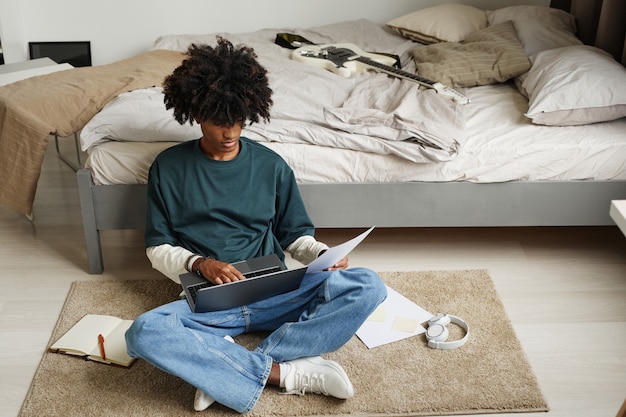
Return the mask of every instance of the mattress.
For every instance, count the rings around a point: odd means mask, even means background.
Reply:
[[[267,142],[262,143],[280,154],[293,169],[300,183],[348,183],[371,182],[375,183],[420,181],[433,182],[466,181],[482,183],[514,181],[609,180],[626,180],[626,119],[580,126],[557,127],[532,124],[523,114],[528,105],[527,100],[512,83],[467,88],[464,93],[472,100],[466,107],[465,142],[453,160],[435,163],[415,163],[397,156],[314,145]],[[139,142],[107,141],[89,149],[86,167],[91,169],[95,183],[105,185],[146,183],[149,166],[159,152],[177,142]]]
[[[274,44],[276,33],[296,31],[282,28],[239,34],[219,34],[235,42],[252,46],[267,70],[274,101],[270,123],[257,123],[244,128],[243,135],[274,150],[286,160],[301,183],[333,183],[440,182],[463,181],[482,183],[519,181],[626,180],[626,118],[574,126],[554,126],[534,123],[528,114],[530,109],[529,94],[520,94],[521,77],[502,82],[458,89],[472,101],[463,106],[414,82],[373,71],[359,72],[348,79],[315,65],[307,65],[294,58],[292,50]],[[90,154],[86,164],[98,184],[124,184],[145,183],[150,163],[160,151],[180,141],[198,138],[201,134],[197,125],[180,126],[164,108],[162,89],[156,86],[122,94],[110,102],[86,125],[81,134],[82,147]],[[385,51],[399,56],[406,72],[415,74],[416,66],[413,54],[426,47],[406,39],[378,24],[361,19],[297,31],[307,39],[321,43],[348,45],[358,43],[365,51]],[[153,48],[184,51],[190,43],[215,43],[216,34],[204,35],[167,35],[156,40]],[[573,90],[574,98],[598,96],[598,87]],[[485,30],[516,31],[510,24],[492,27]],[[534,65],[524,76],[542,72],[545,66]],[[610,98],[618,93],[611,83],[603,97]],[[521,44],[516,43],[518,52],[526,60]],[[593,66],[600,66],[602,59],[594,57]],[[626,76],[622,67],[618,68],[617,77]]]

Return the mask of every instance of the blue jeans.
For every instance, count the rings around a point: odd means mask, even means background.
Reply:
[[[241,413],[249,412],[257,402],[266,384],[273,362],[279,363],[299,358],[321,355],[338,349],[350,340],[361,325],[386,296],[386,288],[376,273],[365,268],[352,268],[344,270],[307,274],[298,290],[264,300],[242,307],[207,313],[192,313],[186,301],[180,300],[162,306],[139,316],[126,334],[127,348],[130,356],[143,359],[164,371],[179,377],[208,394],[218,402]],[[227,335],[233,336],[254,331],[271,331],[269,335],[253,352],[222,338]]]

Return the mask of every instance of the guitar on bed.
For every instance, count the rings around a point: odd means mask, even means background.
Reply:
[[[429,88],[434,89],[437,93],[447,97],[460,104],[466,104],[471,101],[459,92],[438,82],[393,67],[395,60],[388,56],[364,52],[355,45],[347,43],[343,44],[306,45],[294,50],[291,55],[293,59],[303,63],[322,67],[345,77],[350,77],[352,73],[365,71],[371,69],[396,77],[416,82]]]

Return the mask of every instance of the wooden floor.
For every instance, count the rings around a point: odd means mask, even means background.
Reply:
[[[488,269],[551,408],[550,417],[615,417],[626,396],[626,239],[616,227],[595,228],[377,229],[351,256],[351,264],[366,266],[379,271],[406,270]],[[71,282],[77,280],[139,279],[158,276],[148,264],[144,253],[141,233],[134,231],[111,231],[103,233],[105,273],[101,275],[88,275],[74,173],[56,158],[52,150],[47,154],[37,194],[33,221],[6,208],[0,209],[0,416],[12,417],[17,415],[63,304]],[[338,243],[356,234],[356,230],[319,230],[318,238],[330,244]]]

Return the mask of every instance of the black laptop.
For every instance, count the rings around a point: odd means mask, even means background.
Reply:
[[[244,305],[280,294],[295,290],[299,287],[307,269],[306,267],[294,269],[286,269],[276,254],[253,258],[232,264],[245,276],[245,280],[238,281],[216,285],[210,282],[194,273],[187,273],[179,276],[188,302],[193,312],[199,313],[227,309]]]
[[[245,276],[245,280],[216,285],[211,283],[194,273],[187,273],[179,276],[188,302],[193,312],[199,313],[212,311],[223,310],[248,304],[277,295],[292,291],[299,288],[305,273],[321,271],[330,267],[344,257],[366,237],[374,228],[373,226],[354,238],[337,246],[330,248],[306,267],[294,269],[286,269],[276,254],[253,258],[232,264]]]

